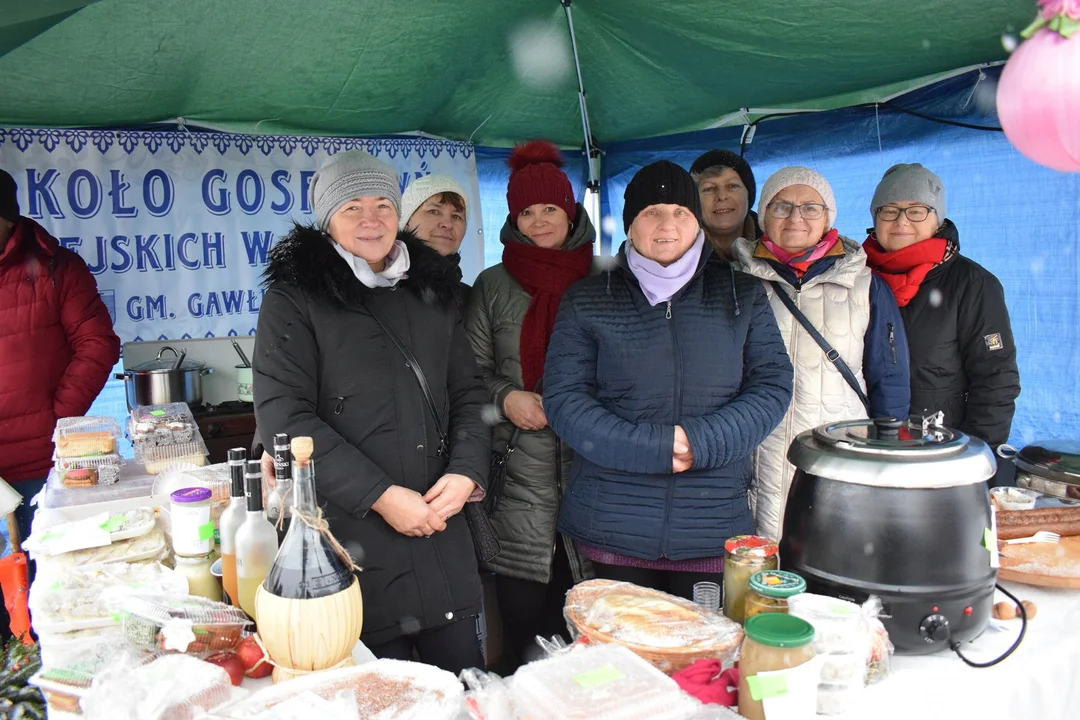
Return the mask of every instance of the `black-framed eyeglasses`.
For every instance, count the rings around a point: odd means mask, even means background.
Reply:
[[[899,208],[895,206],[884,206],[878,209],[876,215],[878,219],[887,222],[892,222],[898,220],[902,212],[910,222],[920,222],[926,219],[934,209],[926,206],[916,205],[905,208]]]
[[[785,219],[791,217],[793,212],[797,209],[801,217],[806,220],[818,220],[824,217],[829,208],[825,205],[820,203],[807,203],[799,205],[780,201],[782,202],[772,202],[767,205],[767,210],[772,217],[779,219]]]

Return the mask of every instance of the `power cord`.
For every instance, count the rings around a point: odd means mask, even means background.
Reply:
[[[1020,613],[1022,623],[1019,635],[1010,648],[1003,654],[994,660],[982,663],[977,663],[965,657],[961,651],[959,642],[952,642],[949,647],[959,656],[961,660],[969,666],[976,668],[987,668],[998,664],[1003,661],[1008,657],[1017,649],[1024,637],[1026,632],[1027,620],[1026,610],[1020,601],[1011,593],[999,584],[995,587],[1007,596],[1007,597],[1015,603]]]

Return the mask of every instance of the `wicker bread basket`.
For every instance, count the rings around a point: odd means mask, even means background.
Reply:
[[[669,675],[701,659],[723,659],[732,655],[741,644],[743,633],[741,626],[718,613],[709,611],[688,600],[628,583],[608,580],[590,580],[578,584],[569,591],[564,611],[568,624],[576,636],[586,638],[589,642],[621,644]],[[596,613],[591,612],[599,600],[617,596],[626,596],[665,601],[690,612],[679,618],[664,617],[659,611],[652,619],[634,618],[638,628],[645,627],[659,635],[668,631],[685,636],[689,639],[679,647],[654,646],[619,635],[618,618],[606,618],[602,628],[596,625]]]

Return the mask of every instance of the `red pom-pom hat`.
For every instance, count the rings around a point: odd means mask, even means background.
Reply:
[[[554,144],[540,140],[534,140],[515,147],[508,160],[511,172],[507,193],[507,201],[511,220],[516,228],[518,217],[523,210],[534,204],[550,204],[562,208],[567,214],[571,222],[575,222],[577,214],[573,188],[566,174],[560,169],[563,164],[562,154]]]

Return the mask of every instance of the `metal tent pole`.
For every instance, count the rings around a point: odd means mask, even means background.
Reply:
[[[578,84],[580,109],[589,171],[588,188],[599,193],[599,151],[594,143],[588,113],[586,95],[584,87],[571,7],[572,0],[560,0],[565,12],[567,20]]]

